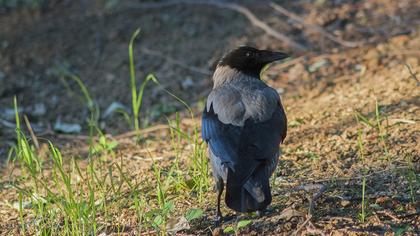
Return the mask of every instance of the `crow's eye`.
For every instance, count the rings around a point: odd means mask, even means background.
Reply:
[[[246,52],[246,57],[249,57],[253,54],[251,52]]]

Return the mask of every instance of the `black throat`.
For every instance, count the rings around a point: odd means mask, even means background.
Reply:
[[[261,79],[260,77],[261,71],[260,69],[256,70],[251,68],[248,68],[234,67],[228,66],[230,67],[237,70],[242,73],[256,79]]]

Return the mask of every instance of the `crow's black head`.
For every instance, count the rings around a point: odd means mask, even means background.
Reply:
[[[218,65],[221,66],[228,66],[248,75],[259,78],[259,75],[264,66],[272,62],[290,57],[286,53],[280,52],[275,52],[267,50],[259,50],[255,48],[248,46],[242,46],[225,55],[221,60]]]

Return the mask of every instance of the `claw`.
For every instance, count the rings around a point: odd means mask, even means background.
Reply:
[[[223,220],[223,216],[218,214],[217,214],[215,218],[215,226],[217,227],[221,225],[219,224],[221,224]]]

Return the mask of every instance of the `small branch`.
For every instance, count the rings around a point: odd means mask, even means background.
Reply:
[[[39,150],[39,143],[37,138],[35,134],[34,133],[34,132],[26,115],[24,115],[24,120],[26,125],[28,129],[33,142],[36,149]]]
[[[296,42],[290,38],[272,28],[264,22],[259,19],[247,8],[235,3],[228,3],[216,1],[204,1],[196,0],[198,1],[184,0],[177,0],[179,1],[174,1],[158,3],[148,3],[142,4],[130,5],[130,8],[137,9],[153,9],[172,6],[175,5],[184,4],[207,5],[213,6],[225,9],[229,9],[237,12],[243,15],[255,26],[261,29],[266,33],[271,36],[285,43],[286,45],[299,51],[306,51],[307,49],[306,47]]]
[[[226,8],[228,8],[234,10],[242,14],[255,26],[260,28],[264,31],[269,35],[279,40],[284,42],[287,45],[296,49],[300,51],[305,51],[306,47],[298,43],[297,43],[288,37],[276,31],[269,26],[265,23],[257,18],[251,11],[244,7],[237,4],[232,3],[226,4],[219,3],[215,3],[213,4],[219,7]],[[213,2],[208,2],[211,3]]]
[[[326,186],[320,184],[303,184],[301,185],[296,187],[295,190],[303,190],[307,192],[309,192],[315,190],[321,189]]]
[[[379,211],[375,212],[386,216],[390,218],[396,222],[399,223],[402,221],[389,210],[381,210],[383,211]]]
[[[420,216],[420,211],[416,211],[418,212],[411,213],[407,213],[399,215],[398,217],[403,218],[405,218],[415,216]]]
[[[314,208],[316,200],[324,193],[327,189],[326,185],[320,184],[309,184],[307,185],[301,185],[295,188],[295,190],[303,190],[306,192],[310,192],[316,190],[318,191],[311,196],[313,197],[308,197],[309,204],[308,211],[308,215],[311,216],[313,215]]]
[[[419,86],[420,86],[420,82],[413,71],[412,70],[411,66],[407,63],[405,63],[405,65],[407,68],[410,74],[410,77],[416,81],[416,85]]]
[[[282,14],[290,18],[303,25],[304,27],[309,28],[315,31],[334,42],[346,47],[356,47],[362,45],[362,43],[360,42],[353,42],[344,40],[337,37],[331,34],[325,30],[321,27],[320,26],[307,23],[304,19],[296,14],[291,12],[279,5],[275,3],[271,2],[270,5],[273,9]]]
[[[295,236],[296,235],[301,231],[303,227],[307,225],[310,221],[312,217],[311,215],[308,215],[306,220],[294,231],[291,235]]]
[[[145,235],[156,235],[157,233],[157,231],[155,230],[150,231],[144,232],[139,235],[143,235],[141,236]]]
[[[315,208],[315,203],[316,201],[327,189],[325,185],[324,185],[318,190],[319,191],[314,194],[313,195],[311,199],[309,199],[309,206],[308,213],[311,217],[312,216]]]
[[[318,234],[322,236],[325,236],[325,233],[321,230],[316,228],[310,220],[308,223],[308,225],[310,229],[309,230],[307,226],[307,230],[308,234]]]

